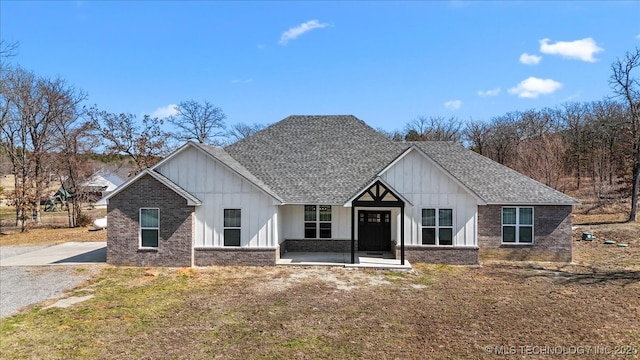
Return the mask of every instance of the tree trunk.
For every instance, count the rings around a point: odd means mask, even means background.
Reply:
[[[638,189],[640,185],[640,152],[637,152],[635,163],[633,169],[633,174],[631,204],[631,209],[629,217],[627,222],[633,222],[637,221],[638,201]]]

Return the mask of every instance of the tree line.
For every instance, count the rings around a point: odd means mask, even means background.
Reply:
[[[573,179],[578,190],[584,186],[588,178],[591,192],[598,203],[604,201],[606,185],[612,186],[617,179],[622,179],[628,184],[631,203],[628,221],[636,221],[640,180],[640,79],[636,76],[640,68],[640,49],[636,49],[612,63],[609,82],[613,93],[610,98],[591,102],[568,102],[558,107],[509,112],[486,121],[476,120],[462,121],[455,117],[420,116],[407,123],[404,129],[389,132],[381,130],[387,137],[397,141],[450,141],[462,144],[472,150],[558,190],[567,190],[566,179]]]
[[[183,101],[175,106],[175,114],[166,118],[159,118],[146,115],[140,120],[136,115],[127,113],[110,113],[95,106],[85,106],[89,94],[67,83],[64,79],[40,76],[8,61],[17,53],[18,43],[0,42],[0,155],[8,160],[10,173],[14,176],[13,192],[0,193],[16,210],[16,224],[22,231],[26,231],[28,219],[32,219],[38,224],[41,220],[41,203],[49,194],[44,193],[50,186],[59,184],[66,193],[73,195],[67,204],[69,226],[74,227],[81,214],[85,182],[95,171],[86,160],[97,152],[126,157],[131,163],[134,173],[153,165],[178,144],[188,140],[213,145],[221,145],[238,140],[261,129],[263,125],[239,123],[227,128],[224,122],[226,118],[223,110],[207,101],[199,102],[193,100]],[[172,126],[172,131],[167,131],[162,127],[165,122]]]
[[[44,77],[9,62],[17,51],[19,44],[0,42],[0,154],[8,159],[10,171],[14,176],[14,191],[3,195],[16,208],[16,226],[25,231],[28,218],[40,222],[41,201],[50,185],[60,184],[67,193],[73,194],[67,206],[70,226],[75,226],[80,215],[84,182],[95,171],[88,164],[87,157],[98,152],[127,158],[136,172],[151,166],[177,146],[187,140],[218,146],[237,141],[262,129],[264,125],[240,123],[227,128],[223,110],[207,101],[182,100],[175,108],[175,114],[165,119],[148,116],[139,119],[133,114],[108,112],[95,106],[85,106],[89,94],[67,83],[64,79]],[[389,138],[399,141],[418,141],[437,140],[458,142],[481,154],[532,177],[551,187],[562,190],[564,177],[574,177],[579,188],[586,178],[593,179],[592,184],[610,184],[617,178],[624,178],[631,174],[632,202],[631,221],[636,219],[638,183],[640,168],[640,98],[638,81],[633,72],[640,67],[640,49],[612,64],[611,84],[615,99],[584,103],[567,103],[557,108],[512,112],[484,121],[461,121],[455,118],[421,116],[409,122],[402,131],[384,132]],[[170,124],[172,131],[164,130]]]

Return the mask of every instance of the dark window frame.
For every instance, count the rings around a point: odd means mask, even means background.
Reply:
[[[501,208],[501,244],[506,245],[533,245],[535,242],[535,210],[533,206],[505,206]],[[513,210],[515,213],[515,218],[513,222],[505,222],[505,210]],[[505,241],[505,228],[512,229],[513,233],[513,241]],[[523,224],[523,210],[530,210],[530,223],[524,222]],[[527,229],[527,231],[522,231],[523,229]]]
[[[238,208],[225,208],[223,211],[223,244],[225,247],[230,246],[241,246],[241,238],[242,210]],[[227,214],[230,212],[237,212],[237,219],[234,215],[236,214]],[[234,219],[233,223],[230,222]],[[237,223],[234,221],[237,220]]]
[[[454,246],[454,210],[451,208],[423,208],[421,214],[421,241],[422,245],[437,246]],[[443,219],[440,217],[447,212],[451,215],[449,217],[450,225],[441,225]],[[433,222],[431,223],[425,224],[427,217],[424,213],[428,211],[433,211]],[[445,241],[442,241],[443,238],[449,238]]]
[[[304,239],[327,239],[332,237],[332,205],[304,205],[303,209],[304,231]]]
[[[139,210],[139,248],[144,249],[159,249],[160,229],[160,209],[153,207],[140,207]],[[156,214],[156,219],[157,223],[155,226],[143,225],[143,211],[155,211],[157,215]],[[155,245],[145,245],[146,241],[145,242],[146,238],[145,234],[149,234],[155,232]]]

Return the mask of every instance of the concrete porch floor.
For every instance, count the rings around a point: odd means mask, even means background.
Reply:
[[[395,269],[400,270],[411,270],[412,268],[408,260],[405,259],[405,265],[400,264],[400,259],[395,259],[393,255],[389,252],[355,252],[355,264],[351,264],[351,252],[346,252],[342,253],[338,252],[285,252],[276,264],[279,265],[302,266],[337,266],[349,268]]]

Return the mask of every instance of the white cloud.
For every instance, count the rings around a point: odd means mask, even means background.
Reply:
[[[462,101],[460,100],[451,100],[446,102],[445,101],[444,105],[446,108],[454,110],[461,108],[462,104]]]
[[[540,40],[540,52],[547,54],[559,55],[566,58],[577,59],[587,62],[595,62],[598,60],[594,58],[594,54],[604,51],[604,49],[599,47],[591,37],[579,40],[569,41],[559,41],[550,45],[550,39],[547,38]]]
[[[520,63],[527,65],[534,65],[539,64],[542,58],[543,57],[535,55],[531,55],[527,53],[523,53],[520,57],[519,59]]]
[[[509,89],[509,93],[515,94],[521,98],[536,98],[542,95],[546,95],[550,94],[554,92],[562,87],[561,83],[551,79],[542,79],[534,77],[529,77],[519,83],[516,87]]]
[[[153,118],[166,118],[177,114],[177,105],[175,104],[170,104],[166,106],[158,108],[153,112],[149,115]]]
[[[499,94],[501,90],[502,89],[498,87],[498,88],[487,90],[486,91],[480,90],[477,93],[478,95],[482,97],[495,96]]]
[[[242,83],[244,84],[253,82],[253,79],[251,78],[247,78],[243,79],[232,79],[231,82],[233,84],[238,84]]]
[[[327,27],[330,24],[322,23],[317,20],[310,20],[295,27],[291,28],[283,33],[280,38],[279,43],[281,45],[286,45],[289,41],[297,38],[305,33],[314,29]]]
[[[639,35],[635,35],[637,36],[634,38],[639,39],[640,39],[640,34],[637,34]]]

